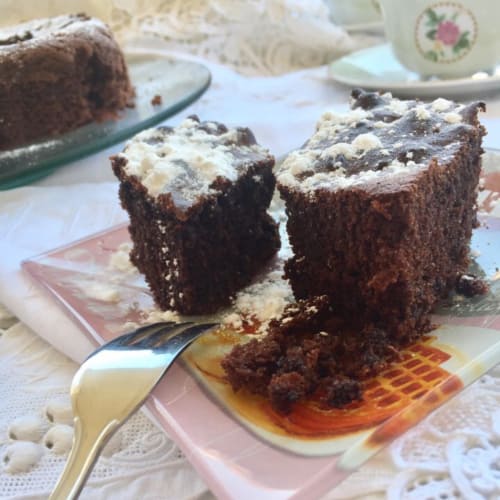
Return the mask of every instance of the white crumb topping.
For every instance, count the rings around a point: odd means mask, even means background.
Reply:
[[[462,122],[463,118],[462,117],[459,113],[453,112],[447,112],[449,113],[445,113],[443,117],[446,122],[452,124],[458,123]]]
[[[415,107],[415,114],[418,120],[426,120],[430,119],[431,115],[428,109],[427,109],[425,105],[421,104]]]
[[[438,98],[432,102],[431,105],[432,109],[437,112],[442,112],[447,110],[453,105],[452,101],[442,98]]]
[[[356,147],[352,144],[340,142],[332,145],[324,150],[321,154],[322,157],[330,157],[334,158],[339,155],[343,155],[347,159],[352,159],[356,157],[356,151],[357,153]]]
[[[259,334],[265,332],[268,325],[271,320],[280,316],[287,304],[293,301],[293,293],[289,284],[282,277],[283,272],[280,270],[271,272],[264,280],[248,287],[237,294],[234,304],[235,311],[227,315],[223,318],[223,322],[236,328],[242,327],[242,316],[251,320],[252,315],[258,321],[260,325],[258,330]]]
[[[335,158],[340,155],[344,156],[347,159],[357,158],[361,155],[373,149],[382,147],[382,143],[378,137],[371,133],[365,133],[356,137],[351,144],[342,142],[334,144],[322,151],[319,149],[303,149],[292,152],[285,160],[280,170],[281,172],[280,182],[286,183],[286,178],[293,182],[293,178],[298,175],[307,172],[311,169],[311,164],[319,158]],[[340,164],[337,162],[333,164],[338,167],[331,175],[340,176],[344,176],[345,172],[343,168],[339,168]]]
[[[167,192],[174,192],[188,203],[193,202],[202,195],[214,193],[211,184],[219,177],[234,181],[238,178],[239,170],[244,162],[238,161],[242,154],[258,153],[267,156],[269,151],[257,145],[235,145],[238,138],[238,129],[232,129],[220,135],[213,135],[198,127],[198,122],[188,117],[171,133],[164,133],[157,129],[149,129],[140,133],[128,142],[121,156],[127,160],[124,170],[129,175],[137,177],[147,189],[149,194],[154,197]],[[238,155],[234,155],[237,147]]]
[[[381,170],[365,170],[357,174],[347,176],[344,168],[337,168],[328,172],[314,172],[314,162],[320,157],[329,154],[342,152],[348,158],[360,157],[352,152],[364,150],[356,150],[354,146],[344,143],[339,143],[327,149],[322,153],[318,150],[311,150],[305,149],[292,152],[281,165],[277,173],[277,179],[280,184],[310,192],[320,189],[343,189],[358,185],[368,181],[380,180],[387,176],[400,174],[422,166],[412,161],[405,164],[395,160]],[[382,142],[372,134],[363,134],[365,137],[359,141],[365,147],[382,147]],[[312,174],[301,179],[296,176],[299,174],[308,174]],[[388,150],[386,156],[391,156]],[[372,136],[368,140],[366,136]]]
[[[333,124],[345,125],[349,125],[371,117],[374,115],[370,112],[360,108],[358,108],[345,113],[337,113],[332,111],[328,111],[323,114],[320,119],[317,125],[318,130],[325,126],[329,127]]]
[[[331,190],[344,189],[361,185],[365,183],[374,181],[383,182],[385,178],[407,173],[423,167],[423,165],[410,160],[406,164],[395,159],[389,165],[380,170],[366,170],[354,175],[348,176],[340,174],[336,171],[332,172],[318,172],[300,181],[293,177],[282,174],[278,174],[278,180],[281,184],[299,188],[303,191],[312,193],[319,189],[327,189]]]
[[[408,102],[392,98],[394,99],[391,99],[386,107],[391,111],[395,113],[396,114],[403,115],[407,112],[408,108]]]
[[[316,131],[303,149],[291,153],[279,167],[276,174],[278,184],[313,195],[315,191],[323,189],[332,191],[375,183],[382,184],[388,180],[389,176],[414,175],[415,171],[427,167],[429,159],[424,156],[417,164],[414,153],[405,149],[413,148],[418,140],[418,150],[426,151],[425,138],[420,141],[420,135],[426,136],[437,119],[441,119],[443,126],[456,124],[462,122],[463,118],[460,112],[464,107],[446,99],[440,98],[427,105],[416,101],[402,101],[387,94],[383,94],[386,101],[382,107],[376,106],[372,112],[357,108],[346,114],[341,114],[330,112],[324,113],[317,125]],[[388,111],[398,115],[384,122]],[[377,155],[364,157],[365,153],[377,149]],[[368,128],[369,133],[354,134],[355,126],[365,133]],[[405,153],[404,162],[399,162],[395,157]],[[415,130],[407,129],[407,121],[415,125]],[[417,124],[417,121],[433,120],[430,124]],[[441,161],[447,161],[451,156],[441,156]],[[441,125],[434,127],[433,132],[439,132]],[[350,171],[349,164],[353,164],[356,168]],[[449,146],[456,147],[456,141]],[[402,128],[397,125],[403,121]]]
[[[319,150],[306,149],[302,149],[291,152],[288,156],[285,161],[287,163],[288,173],[293,176],[296,176],[306,171],[310,170],[312,163],[319,158],[321,151]]]
[[[378,148],[382,148],[382,143],[380,139],[375,135],[371,133],[359,134],[353,141],[352,145],[358,150],[365,152]]]

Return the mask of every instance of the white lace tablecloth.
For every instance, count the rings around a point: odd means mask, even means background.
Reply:
[[[29,187],[0,192],[0,300],[11,312],[0,308],[0,498],[33,499],[46,498],[62,468],[69,449],[72,431],[67,390],[74,371],[92,347],[65,316],[20,273],[19,261],[126,220],[117,200],[117,188],[106,157],[122,148],[123,144],[73,163]],[[279,156],[303,143],[311,133],[318,116],[328,107],[346,109],[349,91],[329,80],[324,62],[367,41],[354,40],[330,23],[320,1],[274,0],[269,2],[217,1],[212,2],[117,0],[110,2],[53,1],[29,6],[29,14],[50,15],[70,10],[86,10],[110,21],[129,48],[138,48],[138,40],[132,41],[129,34],[155,34],[154,40],[140,42],[144,48],[201,56],[213,73],[213,85],[202,98],[166,123],[178,123],[182,117],[196,112],[202,118],[249,126],[262,144]],[[380,453],[326,496],[330,499],[348,498],[441,499],[500,499],[500,370],[498,366]],[[82,499],[177,499],[212,498],[212,494],[174,443],[142,413],[136,414],[107,446],[84,490]],[[500,134],[500,99],[490,96],[484,122],[490,131],[485,144],[496,148]],[[28,17],[28,2],[0,0],[3,23]],[[242,30],[243,20],[252,15],[261,27],[261,38],[253,37],[253,31]]]
[[[500,365],[484,376],[372,459],[323,499],[399,499],[418,500],[499,499],[500,492]],[[63,431],[70,430],[68,388],[77,365],[65,357],[4,310],[0,308],[0,380],[0,399],[3,403],[0,412],[0,455],[3,461],[0,476],[0,499],[44,499],[49,494],[63,466],[69,450],[69,443]],[[106,447],[81,496],[86,499],[196,499],[208,500],[214,497],[175,444],[140,411],[117,434]],[[14,431],[16,439],[8,439]]]
[[[0,399],[3,403],[0,412],[0,451],[2,458],[2,470],[0,474],[0,499],[17,498],[42,499],[47,497],[55,484],[67,457],[70,442],[66,436],[72,434],[69,395],[69,385],[78,365],[51,347],[27,327],[1,309],[0,355]],[[82,498],[97,499],[117,499],[204,498],[211,498],[206,487],[175,444],[140,411],[108,443],[82,494]],[[13,435],[16,439],[8,438]]]

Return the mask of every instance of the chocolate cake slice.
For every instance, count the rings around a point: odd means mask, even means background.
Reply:
[[[273,172],[274,158],[266,149],[257,144],[252,132],[246,128],[229,128],[217,122],[200,122],[197,117],[189,117],[176,128],[162,127],[142,132],[129,141],[122,153],[112,157],[112,167],[120,182],[119,196],[130,217],[129,231],[134,245],[131,254],[131,260],[145,276],[157,304],[162,309],[173,309],[185,314],[201,314],[214,312],[219,308],[229,304],[234,293],[249,283],[254,276],[276,252],[280,245],[277,225],[266,212],[276,184]]]
[[[118,111],[126,107],[132,100],[134,91],[131,85],[123,55],[109,28],[100,21],[82,14],[78,14],[31,21],[15,26],[0,29],[0,150],[10,149],[41,139],[57,136],[87,123],[116,117]]]
[[[481,165],[481,141],[485,131],[478,121],[478,110],[484,110],[483,103],[459,104],[441,98],[429,103],[399,100],[388,94],[382,95],[356,90],[352,92],[351,111],[345,114],[325,113],[317,125],[317,130],[303,148],[291,153],[280,167],[277,176],[278,189],[285,201],[288,218],[287,229],[294,255],[286,264],[284,271],[298,300],[327,294],[336,314],[365,326],[369,324],[388,332],[391,338],[402,342],[414,339],[429,328],[429,314],[440,299],[454,287],[458,275],[467,269],[471,234],[476,221],[476,195]]]

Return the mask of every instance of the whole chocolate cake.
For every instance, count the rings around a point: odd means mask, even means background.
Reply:
[[[441,98],[427,104],[412,100],[399,100],[388,94],[381,95],[357,90],[352,93],[351,111],[345,114],[325,113],[317,125],[317,130],[303,148],[291,153],[277,172],[278,189],[285,201],[288,218],[287,229],[294,255],[286,264],[285,271],[297,300],[327,294],[336,314],[364,325],[371,324],[388,332],[391,338],[410,341],[429,328],[429,314],[438,301],[454,287],[458,276],[467,269],[471,234],[476,221],[476,196],[481,164],[481,141],[485,131],[478,121],[478,111],[485,108],[482,103],[462,105]]]
[[[229,128],[217,122],[200,122],[197,117],[189,117],[176,128],[162,127],[142,132],[129,141],[122,153],[112,157],[112,167],[120,182],[120,200],[130,217],[129,231],[134,244],[130,259],[145,276],[157,304],[161,309],[173,309],[185,314],[198,314],[211,313],[221,307],[229,304],[234,293],[247,284],[276,252],[280,245],[277,225],[268,214],[267,210],[275,187],[275,179],[272,171],[274,159],[267,150],[257,144],[252,132],[246,128]]]
[[[87,123],[115,117],[118,111],[130,103],[134,93],[130,83],[123,55],[107,26],[100,21],[81,14],[32,21],[0,30],[0,150],[10,149],[41,139],[59,135]]]

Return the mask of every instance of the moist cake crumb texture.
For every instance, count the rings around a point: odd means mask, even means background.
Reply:
[[[480,169],[481,141],[484,131],[477,118],[478,111],[485,108],[481,102],[463,105],[441,98],[427,104],[416,101],[401,101],[388,94],[383,95],[355,90],[351,100],[352,111],[342,115],[326,112],[318,123],[316,131],[304,147],[287,158],[277,172],[278,189],[285,201],[288,217],[287,228],[294,255],[285,265],[285,274],[290,281],[296,298],[303,299],[325,294],[329,296],[337,311],[346,317],[362,315],[366,321],[386,330],[394,338],[413,339],[429,328],[429,315],[436,303],[454,288],[456,277],[467,270],[471,234],[476,221],[476,197]],[[459,116],[450,120],[450,113]]]
[[[312,396],[324,407],[340,407],[362,398],[362,385],[364,380],[386,368],[391,361],[397,358],[397,352],[384,331],[369,325],[359,328],[344,323],[337,315],[327,296],[319,296],[309,300],[301,300],[286,307],[282,317],[271,322],[267,336],[234,347],[221,363],[234,390],[245,388],[253,393],[260,394],[269,399],[274,409],[282,413],[289,413],[296,402]]]
[[[224,125],[213,121],[202,122],[195,116],[186,119],[176,128],[162,127],[143,131],[128,142],[123,152],[111,158],[113,169],[120,181],[120,199],[130,218],[129,230],[134,245],[131,254],[131,261],[144,275],[158,306],[163,310],[172,309],[184,314],[201,314],[212,313],[229,304],[237,291],[248,284],[278,250],[280,243],[277,225],[267,212],[275,184],[273,172],[274,158],[266,149],[258,145],[251,131],[246,128],[228,128]]]

